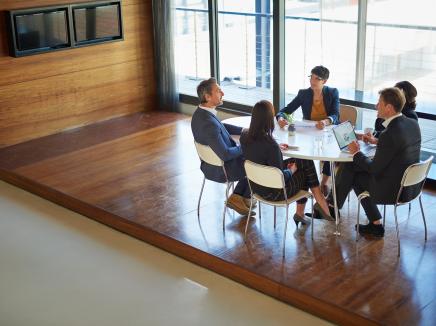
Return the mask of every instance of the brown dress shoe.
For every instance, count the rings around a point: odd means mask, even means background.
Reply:
[[[228,207],[234,210],[241,215],[248,215],[249,211],[249,206],[248,208],[246,204],[243,197],[241,195],[233,194],[228,198],[227,204],[227,208]],[[255,215],[255,212],[251,212],[251,216]]]
[[[250,208],[250,205],[251,199],[247,198],[243,198],[246,206],[249,208]],[[257,206],[257,200],[255,199],[253,199],[253,207],[251,208],[256,208]]]

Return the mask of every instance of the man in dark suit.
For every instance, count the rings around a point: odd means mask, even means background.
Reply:
[[[362,200],[362,205],[369,220],[369,224],[357,226],[360,234],[369,234],[379,237],[384,237],[384,228],[381,224],[381,215],[376,205],[377,203],[390,204],[395,203],[403,174],[409,165],[419,162],[420,158],[421,136],[420,129],[417,121],[408,118],[400,114],[405,102],[405,96],[397,87],[383,89],[379,92],[380,96],[377,104],[378,118],[384,119],[383,125],[386,129],[380,133],[378,140],[370,134],[364,136],[362,140],[378,145],[375,155],[372,160],[360,152],[359,144],[355,141],[348,146],[350,152],[353,156],[353,164],[342,164],[336,180],[337,200],[340,209],[352,187],[357,195],[365,191],[370,192],[370,197]]]
[[[229,181],[239,181],[234,190],[234,192],[229,198],[227,202],[227,206],[232,209],[243,215],[247,215],[249,211],[249,204],[250,192],[243,165],[244,161],[241,148],[231,137],[230,134],[241,135],[242,128],[230,125],[224,124],[217,118],[215,108],[222,104],[222,99],[224,94],[214,78],[210,78],[201,82],[197,88],[197,92],[200,103],[192,117],[191,126],[192,131],[195,141],[201,144],[210,146],[220,159],[224,161],[226,171]],[[202,161],[200,167],[207,179],[219,182],[225,182],[225,177],[222,168],[214,166]]]

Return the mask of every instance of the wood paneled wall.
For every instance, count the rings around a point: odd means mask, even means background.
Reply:
[[[80,2],[72,0],[0,0],[0,148],[79,126],[139,111],[153,109],[156,105],[156,89],[154,73],[154,63],[151,0],[122,0],[124,34],[124,41],[96,45],[18,58],[9,57],[4,11],[13,9],[54,5],[58,4]]]

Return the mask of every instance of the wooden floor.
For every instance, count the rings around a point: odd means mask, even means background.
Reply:
[[[281,259],[284,224],[284,210],[278,210],[277,228],[273,227],[272,208],[262,206],[262,219],[257,218],[249,225],[249,238],[246,244],[243,240],[245,218],[232,213],[227,214],[224,232],[221,219],[224,196],[224,186],[209,182],[203,195],[200,220],[197,219],[196,206],[202,179],[190,129],[190,117],[169,113],[144,113],[119,118],[20,144],[0,150],[0,178],[50,200],[159,247],[271,296],[339,324],[348,325],[436,325],[436,190],[427,187],[423,197],[428,227],[428,241],[424,243],[424,231],[418,203],[414,204],[409,218],[406,206],[400,209],[401,258],[397,258],[397,248],[392,210],[388,210],[386,237],[380,240],[362,238],[356,244],[354,230],[357,205],[355,196],[342,210],[341,237],[333,236],[334,225],[326,221],[315,221],[314,241],[310,236],[310,229],[301,228],[296,231],[294,223],[289,222],[285,260]]]

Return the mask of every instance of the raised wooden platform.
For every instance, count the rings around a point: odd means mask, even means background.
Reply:
[[[397,258],[394,221],[389,209],[385,239],[379,240],[365,239],[355,242],[354,228],[357,204],[354,196],[348,209],[346,204],[342,212],[342,236],[333,236],[334,225],[325,221],[316,221],[313,242],[310,236],[310,229],[295,229],[292,219],[288,226],[288,235],[285,260],[281,254],[284,225],[284,210],[278,210],[278,227],[273,229],[272,208],[262,206],[262,219],[256,218],[249,228],[249,239],[246,244],[242,237],[246,219],[233,213],[227,214],[226,226],[223,233],[221,216],[224,197],[224,186],[207,182],[201,206],[201,218],[197,219],[196,208],[202,177],[191,133],[189,116],[169,113],[143,113],[123,117],[0,149],[0,178],[6,181],[177,255],[271,296],[339,324],[348,325],[434,325],[436,321],[436,208],[436,190],[427,188],[423,197],[429,230],[428,241],[424,243],[424,232],[418,204],[414,204],[409,218],[406,207],[400,210],[401,258]]]

